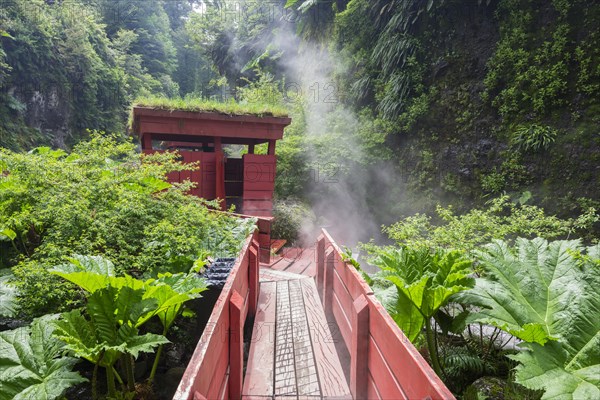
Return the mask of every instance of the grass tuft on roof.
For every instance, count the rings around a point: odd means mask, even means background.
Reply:
[[[288,117],[288,111],[285,107],[258,102],[242,103],[235,102],[233,99],[225,102],[196,98],[169,98],[163,97],[151,96],[149,97],[140,97],[133,102],[131,115],[133,112],[133,107],[144,107],[162,110],[175,111],[206,112],[216,113],[230,115],[248,115],[260,117]]]

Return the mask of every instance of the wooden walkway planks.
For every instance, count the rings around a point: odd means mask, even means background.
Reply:
[[[311,279],[301,280],[306,312],[312,322],[311,327],[311,339],[313,343],[313,349],[320,382],[321,394],[324,398],[351,398],[350,391],[335,348],[334,339],[329,328],[319,297],[314,281]],[[338,335],[337,340],[341,340]]]
[[[301,275],[295,274],[285,271],[276,270],[267,268],[261,268],[259,274],[261,284],[266,282],[281,281],[287,281],[297,279],[308,279],[309,277]]]
[[[275,255],[272,262],[268,265],[263,265],[274,270],[289,272],[306,276],[313,277],[316,275],[316,247],[313,246],[309,248],[294,248],[290,247],[281,249],[281,255]]]
[[[275,348],[274,349],[275,358],[274,365],[274,393],[276,396],[297,395],[295,365],[294,337],[293,335],[293,322],[291,316],[291,310],[288,285],[288,281],[281,281],[276,283],[277,287],[276,328]]]
[[[304,299],[302,288],[304,282],[310,281],[304,280],[294,280],[288,281],[288,293],[290,298],[291,318],[290,323],[293,323],[293,338],[294,354],[296,369],[296,375],[297,393],[301,396],[317,396],[321,393],[311,338],[309,322],[309,317],[311,325],[315,322],[311,312],[305,308]],[[289,345],[286,342],[284,346]],[[282,284],[278,286],[286,286]]]
[[[243,393],[273,393],[273,369],[275,330],[276,282],[260,282],[260,293],[258,303],[258,307],[253,327],[252,340],[246,371]]]
[[[305,276],[277,270],[262,268],[260,272],[261,281],[260,285],[261,289],[242,396],[243,400],[275,398],[314,399],[334,398],[339,399],[351,399],[350,391],[336,352],[331,334],[319,298],[314,281]]]

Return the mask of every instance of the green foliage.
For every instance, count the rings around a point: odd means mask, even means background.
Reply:
[[[318,92],[310,90],[308,96],[294,91],[294,85],[288,91],[284,80],[278,80],[271,74],[258,69],[255,72],[257,79],[249,82],[238,90],[240,102],[244,104],[264,104],[281,108],[282,104],[288,108],[292,123],[286,128],[283,140],[278,142],[277,150],[278,160],[275,192],[278,197],[292,203],[306,199],[307,191],[312,190],[323,192],[331,189],[331,183],[336,183],[348,177],[352,168],[390,157],[390,151],[385,146],[385,140],[391,129],[391,123],[375,118],[369,110],[364,110],[357,115],[334,103],[335,98],[331,99],[332,103],[325,102],[326,113],[321,108],[321,103],[313,104],[314,98],[310,98],[310,92],[319,97]],[[331,87],[325,90],[330,97],[336,95]],[[267,151],[258,147],[257,152]]]
[[[245,86],[245,79],[252,79],[257,78],[253,71],[257,68],[274,73],[281,69],[277,65],[277,61],[282,58],[284,46],[279,45],[275,38],[281,31],[275,28],[274,12],[289,18],[289,12],[283,10],[284,3],[272,4],[268,7],[259,2],[244,2],[240,3],[232,0],[225,0],[216,2],[205,2],[203,13],[191,13],[185,25],[185,30],[190,39],[189,46],[209,62],[212,78],[203,89],[204,92],[211,92],[211,89],[218,88],[236,90],[241,86]],[[213,94],[221,98],[228,98],[227,94],[221,91],[214,93],[203,93],[207,95]]]
[[[119,0],[107,0],[76,2],[52,2],[41,0],[17,0],[6,4],[0,19],[0,82],[4,95],[0,96],[0,145],[17,150],[51,143],[62,147],[70,145],[87,136],[86,129],[95,129],[115,132],[124,130],[128,105],[139,96],[158,95],[177,96],[194,91],[200,94],[204,83],[215,74],[190,49],[190,38],[185,34],[184,23],[194,6],[200,5],[198,0],[167,2],[152,0],[142,3]]]
[[[494,194],[501,193],[505,188],[507,183],[505,178],[503,174],[498,172],[495,170],[489,174],[481,176],[481,186],[484,191],[490,193],[496,193]]]
[[[146,283],[147,289],[144,295],[145,298],[153,299],[157,301],[157,309],[153,314],[157,316],[163,327],[162,335],[166,335],[178,316],[182,313],[184,303],[195,298],[200,297],[200,293],[206,290],[206,286],[203,280],[199,278],[195,272],[191,272],[186,274],[159,274],[158,279]],[[163,346],[161,343],[157,352],[149,378],[149,382],[153,381],[157,370]],[[145,321],[142,319],[141,324]]]
[[[278,198],[284,199],[288,197],[294,198],[301,198],[305,195],[310,179],[310,173],[309,156],[305,150],[307,145],[306,141],[305,132],[306,125],[304,112],[301,106],[296,106],[291,113],[292,121],[291,125],[286,128],[283,140],[279,141],[277,149],[277,161],[276,170],[275,192]]]
[[[53,337],[54,327],[53,323],[57,316],[52,314],[33,321],[30,326],[0,332],[0,388],[0,399],[5,400],[31,399],[50,400],[60,398],[69,387],[87,381],[76,372],[71,371],[78,359],[63,355],[65,347],[63,343]]]
[[[434,332],[430,321],[438,313],[439,309],[447,304],[451,296],[474,286],[474,280],[468,276],[472,272],[471,262],[464,258],[461,252],[440,250],[433,252],[426,248],[418,249],[411,249],[407,247],[395,248],[381,249],[376,252],[377,256],[370,261],[381,269],[379,277],[388,281],[395,285],[381,291],[376,290],[387,310],[398,325],[412,342],[417,342],[425,325],[427,343],[432,366],[438,375],[442,376],[442,367],[440,363]]]
[[[491,100],[504,117],[519,115],[532,111],[538,115],[543,115],[564,104],[564,96],[567,90],[568,69],[572,55],[568,44],[571,27],[566,20],[571,3],[567,2],[565,12],[560,14],[549,28],[539,33],[531,29],[541,17],[542,8],[533,7],[533,2],[527,2],[524,6],[520,1],[507,0],[500,2],[499,11],[501,22],[501,37],[495,53],[488,63],[489,71],[484,81],[487,89],[486,96],[493,91],[498,92]]]
[[[303,0],[297,7],[298,11],[305,12],[315,5],[320,1],[318,0]],[[285,8],[289,8],[294,6],[298,4],[300,0],[287,0],[285,4]]]
[[[165,336],[175,320],[180,315],[184,303],[199,296],[206,288],[204,282],[195,273],[159,274],[158,278],[142,281],[127,275],[117,278],[112,262],[101,257],[75,256],[70,263],[57,266],[50,271],[77,285],[87,292],[87,318],[77,310],[63,314],[62,320],[57,322],[57,334],[75,354],[95,364],[106,368],[110,396],[114,396],[113,366],[124,354],[137,358],[139,352],[152,352],[154,348],[159,347],[149,379],[151,382],[156,372],[163,344],[168,342]],[[147,333],[139,336],[139,327],[156,315],[163,326],[162,335]],[[134,376],[130,360],[125,360],[125,367],[129,389],[133,390]]]
[[[557,340],[556,330],[561,321],[560,314],[563,310],[582,289],[574,285],[566,285],[571,281],[580,281],[583,277],[573,258],[569,256],[568,249],[577,249],[578,243],[556,241],[549,245],[545,240],[537,238],[530,241],[519,238],[516,242],[517,251],[515,253],[506,242],[497,241],[487,246],[485,251],[476,253],[483,269],[490,276],[478,280],[476,289],[458,296],[460,300],[485,308],[473,316],[474,320],[487,324],[491,324],[506,331],[522,340],[543,345],[549,340]]]
[[[599,97],[596,88],[600,70],[597,27],[600,6],[579,0],[549,2],[540,0],[487,2],[479,2],[480,8],[464,2],[432,2],[430,9],[426,1],[374,1],[352,0],[336,14],[330,46],[341,65],[334,68],[341,101],[357,110],[367,107],[378,117],[394,123],[391,132],[405,134],[401,139],[389,134],[387,144],[392,149],[392,160],[408,172],[408,188],[401,192],[419,191],[419,207],[402,207],[405,214],[425,209],[440,201],[458,203],[468,199],[480,204],[482,186],[486,194],[529,190],[537,195],[532,202],[545,205],[550,212],[566,214],[553,200],[553,194],[579,190],[582,177],[590,191],[597,186],[589,174],[595,153],[587,151],[597,147],[594,142]],[[522,152],[519,162],[522,174],[505,166],[503,162]],[[434,155],[432,164],[420,163],[419,157],[425,149]],[[552,167],[531,154],[545,149]],[[479,147],[491,138],[491,149]],[[465,14],[473,17],[465,23]],[[536,127],[528,132],[523,127]]]
[[[316,217],[310,208],[305,204],[296,201],[288,200],[275,200],[273,207],[273,215],[275,219],[272,226],[271,235],[273,238],[284,239],[291,245],[301,239],[303,235],[312,234],[306,230],[309,229],[316,223]]]
[[[345,246],[343,248],[343,252],[341,253],[342,261],[353,266],[361,275],[365,281],[368,285],[373,286],[377,283],[381,288],[382,279],[374,279],[366,272],[361,268],[360,264],[354,256],[351,249]],[[387,284],[383,284],[383,287],[389,287],[392,285]]]
[[[429,103],[429,98],[427,94],[423,93],[424,89],[422,82],[424,73],[424,69],[421,64],[417,61],[416,57],[411,55],[405,62],[407,68],[390,69],[390,76],[378,82],[376,99],[378,102],[378,109],[384,118],[392,119],[399,116],[404,129],[410,129],[417,118],[423,115],[427,112]],[[409,48],[414,47],[406,41],[401,39],[399,43],[406,43]]]
[[[97,134],[88,142],[82,142],[69,154],[42,148],[28,154],[20,154],[4,151],[0,153],[0,158],[10,173],[0,178],[0,225],[16,232],[14,242],[1,241],[3,267],[13,267],[15,285],[18,289],[23,312],[28,315],[40,315],[52,310],[65,310],[81,304],[82,297],[67,283],[47,274],[47,269],[64,262],[65,258],[75,254],[101,255],[112,260],[118,273],[126,272],[136,276],[154,276],[158,273],[188,271],[199,257],[205,257],[207,252],[214,256],[236,256],[246,236],[254,227],[252,219],[247,221],[210,211],[203,200],[185,194],[190,188],[190,183],[170,185],[165,182],[165,176],[170,171],[184,169],[173,153],[142,156],[136,153],[131,142],[118,142],[114,137]]]
[[[16,133],[29,134],[21,117],[33,117],[33,111],[45,116],[53,115],[45,121],[37,121],[39,128],[53,130],[55,134],[55,142],[64,144],[68,132],[75,131],[78,137],[85,135],[85,129],[117,130],[122,126],[123,108],[123,93],[112,46],[101,25],[85,5],[78,3],[52,7],[42,0],[25,1],[20,0],[5,4],[0,23],[10,35],[2,38],[2,44],[10,70],[2,84],[5,89],[10,88],[9,93],[0,98],[0,112],[3,116],[0,126],[0,145],[5,145],[5,139]],[[19,102],[25,106],[16,112],[10,109]]]
[[[595,290],[600,283],[600,270],[597,265],[598,245],[588,249],[589,258],[577,257],[584,249],[578,241],[557,241],[549,243],[541,238],[530,240],[518,239],[514,249],[502,241],[493,242],[477,255],[486,275],[478,279],[474,289],[459,294],[458,299],[481,307],[480,311],[472,316],[473,320],[496,326],[525,341],[522,346],[529,350],[510,357],[521,363],[517,368],[516,381],[528,388],[536,390],[545,389],[544,398],[597,398],[600,394],[600,320],[596,317],[600,311],[600,299]]]
[[[600,49],[593,43],[597,43],[600,37],[600,33],[591,26],[590,33],[575,49],[574,57],[578,65],[577,91],[592,99],[597,96],[597,94],[600,90]],[[592,24],[593,18],[583,18],[586,24]],[[582,11],[586,14],[590,14],[595,11],[586,9]]]
[[[178,98],[152,97],[140,98],[135,100],[133,106],[144,107],[174,111],[212,112],[231,115],[247,115],[262,116],[287,117],[288,113],[285,107],[253,101],[243,103],[239,103],[233,100],[225,102],[188,97],[184,99]]]
[[[0,276],[0,316],[11,317],[15,316],[17,312],[17,298],[18,292],[15,287],[8,282],[11,278],[10,274],[5,276]]]
[[[450,248],[466,250],[472,250],[494,239],[510,239],[518,236],[527,237],[535,237],[539,236],[549,239],[568,235],[575,232],[580,233],[590,229],[592,222],[590,221],[582,226],[579,218],[563,220],[556,217],[548,215],[540,207],[524,204],[515,204],[505,195],[489,202],[488,209],[474,209],[463,215],[456,215],[450,207],[446,208],[438,206],[437,213],[440,223],[436,224],[432,223],[432,218],[426,215],[418,214],[404,219],[382,229],[389,237],[398,243],[414,248]],[[591,208],[590,212],[596,216],[595,210]]]
[[[441,251],[432,253],[427,249],[411,249],[406,247],[383,249],[370,261],[382,270],[378,277],[393,282],[397,291],[397,296],[386,298],[384,302],[389,312],[411,341],[415,341],[420,334],[425,323],[436,314],[440,307],[445,306],[452,295],[473,286],[474,281],[468,276],[471,272],[471,262],[462,257],[461,253],[456,251],[447,252]]]
[[[480,176],[481,186],[484,192],[498,195],[503,193],[508,190],[516,191],[533,182],[527,168],[523,164],[518,153],[510,152],[507,151],[504,160],[499,168],[494,167],[491,173]]]
[[[473,376],[482,376],[487,372],[493,372],[494,366],[490,362],[481,358],[479,354],[472,349],[466,346],[449,346],[444,353],[441,361],[444,366],[444,372],[447,382],[453,387],[457,387],[459,382],[472,379]]]
[[[87,307],[87,319],[78,309],[63,314],[61,320],[55,322],[56,329],[55,336],[66,343],[66,348],[70,350],[76,355],[106,369],[107,375],[108,395],[114,398],[116,394],[113,367],[123,354],[129,354],[136,358],[140,352],[152,352],[157,346],[169,342],[164,336],[148,333],[140,335],[135,325],[141,316],[152,311],[156,304],[149,299],[142,301],[142,290],[135,290],[129,287],[116,288],[109,286],[95,292],[89,296]]]
[[[557,135],[557,131],[549,126],[541,126],[536,124],[532,124],[528,126],[522,126],[516,129],[512,138],[511,139],[511,144],[521,151],[538,151],[548,149],[552,143],[556,140]]]

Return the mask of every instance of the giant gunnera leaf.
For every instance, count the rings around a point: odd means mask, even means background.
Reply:
[[[500,240],[487,246],[486,251],[477,255],[486,274],[484,278],[477,279],[475,289],[458,294],[459,300],[482,307],[481,311],[473,315],[472,320],[496,326],[525,341],[522,345],[524,351],[511,357],[521,363],[516,369],[516,381],[530,389],[545,390],[543,399],[583,399],[600,398],[600,282],[600,268],[598,264],[598,246],[588,249],[587,256],[580,256],[584,250],[579,241],[557,241],[549,243],[542,238],[532,240],[518,239],[515,248]]]
[[[452,295],[470,288],[474,285],[473,279],[469,277],[471,270],[471,262],[462,257],[461,253],[455,251],[445,252],[439,251],[433,253],[426,249],[391,248],[379,254],[372,262],[382,270],[377,276],[394,284],[393,286],[379,292],[378,296],[394,320],[412,342],[417,340],[427,320],[433,317],[442,306],[446,305]]]
[[[45,316],[32,322],[31,326],[0,332],[0,400],[22,399],[51,400],[62,396],[65,390],[74,385],[87,381],[76,372],[72,372],[72,368],[79,359],[61,356],[65,346],[58,340],[52,337],[54,326],[50,321],[58,316]]]

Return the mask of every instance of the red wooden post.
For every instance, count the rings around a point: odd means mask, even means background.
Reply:
[[[323,301],[324,308],[326,315],[330,315],[332,312],[333,290],[333,278],[335,258],[335,250],[331,247],[325,252],[324,272],[323,295],[322,297]]]
[[[273,155],[275,154],[276,140],[269,140],[268,145],[268,155]]]
[[[316,284],[318,293],[321,295],[321,301],[323,301],[322,292],[324,281],[323,283],[324,273],[325,246],[325,239],[324,235],[320,235],[317,241],[316,252],[317,259],[316,272]]]
[[[229,393],[230,399],[241,400],[243,377],[243,323],[242,318],[243,312],[244,300],[236,290],[233,290],[229,303],[230,346],[229,353],[229,363],[230,367],[229,384]]]
[[[214,137],[214,145],[216,162],[215,169],[215,197],[220,199],[221,210],[225,211],[227,206],[226,203],[225,180],[224,163],[224,153],[222,149],[222,142],[221,137]]]
[[[152,139],[151,134],[147,133],[144,133],[142,137],[142,150],[152,150]]]
[[[254,316],[256,312],[259,292],[259,244],[254,239],[250,248],[249,249],[249,267],[248,271],[249,275],[249,305],[248,303],[249,311],[249,315]]]
[[[349,352],[351,356],[350,375],[350,389],[354,399],[367,399],[368,377],[368,355],[369,333],[369,310],[368,301],[365,295],[360,295],[353,303],[353,310],[350,311],[352,317],[351,326],[352,331],[351,348]]]
[[[224,155],[222,150],[220,138],[215,138],[215,146],[216,168],[216,198],[220,199],[221,210],[225,211],[227,207],[226,203],[225,180]]]
[[[252,143],[248,145],[248,154],[254,154],[255,146],[255,145],[256,144]]]

